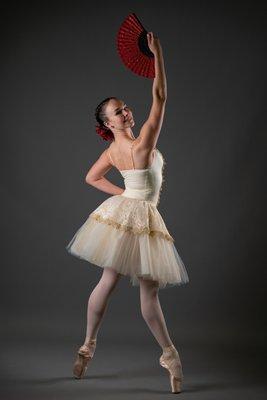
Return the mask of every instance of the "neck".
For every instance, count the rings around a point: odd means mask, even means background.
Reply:
[[[125,140],[134,140],[135,138],[135,137],[131,128],[126,128],[128,129],[118,130],[113,130],[114,140],[114,141],[118,143]]]

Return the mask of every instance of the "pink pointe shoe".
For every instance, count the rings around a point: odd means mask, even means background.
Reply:
[[[161,356],[159,360],[160,365],[168,370],[172,392],[173,393],[180,393],[182,389],[180,388],[182,387],[183,375],[181,361],[178,352],[173,344],[169,346],[164,348]]]
[[[96,338],[94,339],[90,339],[89,343],[87,343],[81,346],[78,351],[77,357],[74,363],[73,370],[73,374],[75,378],[79,379],[83,378],[88,366],[88,362],[92,359],[95,351],[96,345]]]

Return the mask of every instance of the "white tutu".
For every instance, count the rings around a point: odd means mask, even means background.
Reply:
[[[127,197],[122,194],[109,197],[94,210],[77,232],[66,247],[70,254],[103,268],[109,267],[121,274],[129,277],[133,286],[139,286],[138,277],[159,281],[159,288],[183,284],[189,281],[185,267],[174,245],[174,239],[170,234],[156,205],[150,201]]]

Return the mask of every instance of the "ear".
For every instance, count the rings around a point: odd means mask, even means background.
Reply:
[[[108,124],[108,122],[104,122],[104,125],[109,128],[110,128]],[[112,126],[111,126],[112,128],[114,127]]]

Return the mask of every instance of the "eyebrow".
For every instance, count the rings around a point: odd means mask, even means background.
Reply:
[[[115,109],[114,112],[115,112],[121,108],[122,107],[119,107]],[[127,105],[125,104],[125,102],[123,106]]]

